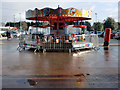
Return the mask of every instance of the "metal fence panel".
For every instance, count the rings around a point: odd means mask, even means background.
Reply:
[[[88,34],[86,35],[85,36],[85,42],[89,42],[93,43],[94,46],[97,47],[99,46],[98,37],[98,35],[96,34]]]

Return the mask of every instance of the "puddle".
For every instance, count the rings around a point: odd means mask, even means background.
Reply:
[[[38,82],[31,79],[29,79],[27,80],[30,86],[34,86],[38,84]]]

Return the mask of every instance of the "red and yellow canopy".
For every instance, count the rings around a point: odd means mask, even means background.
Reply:
[[[40,21],[71,21],[86,20],[90,20],[92,17],[92,12],[89,10],[80,9],[80,10],[73,8],[64,9],[60,8],[55,9],[49,8],[46,8],[42,9],[38,10],[40,9],[30,10],[29,9],[26,13],[26,19],[31,20],[36,20],[36,19]]]

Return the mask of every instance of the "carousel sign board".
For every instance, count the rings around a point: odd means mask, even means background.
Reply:
[[[55,18],[59,16],[64,17],[79,17],[92,18],[92,11],[90,10],[80,9],[80,10],[73,8],[64,9],[60,8],[60,10],[56,9],[49,8],[45,8],[43,9],[39,9],[41,10],[37,9],[37,17],[49,17],[53,16],[51,17]],[[36,13],[35,15],[36,11],[36,8],[35,10],[30,10],[26,11],[26,19],[33,17],[36,17]]]

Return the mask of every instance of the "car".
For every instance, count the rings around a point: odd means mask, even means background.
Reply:
[[[20,36],[20,33],[16,31],[13,31],[12,34],[13,37],[16,38]]]
[[[99,35],[99,37],[104,37],[105,36],[105,32],[104,31],[100,33],[102,34]]]
[[[1,35],[2,37],[6,37],[6,31],[2,32],[1,30]]]
[[[88,34],[89,34],[89,31],[86,31],[83,33]]]
[[[94,34],[96,32],[94,31],[90,31],[90,34]]]
[[[115,33],[115,39],[120,39],[120,32],[116,32],[118,33]]]
[[[23,30],[22,30],[18,33],[22,34],[26,34],[27,33]]]
[[[120,30],[116,30],[116,32],[120,32]]]
[[[111,31],[111,38],[112,40],[115,36],[115,33],[117,33],[117,31]]]
[[[99,38],[100,37],[102,33],[102,31],[98,31],[97,33]]]

